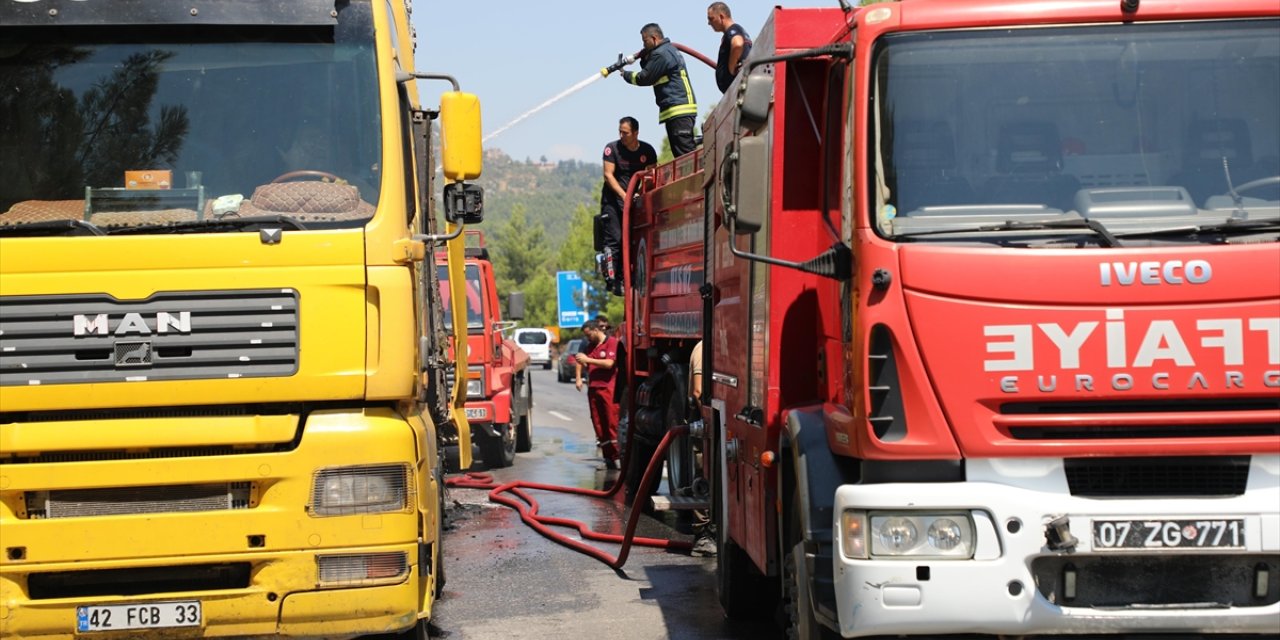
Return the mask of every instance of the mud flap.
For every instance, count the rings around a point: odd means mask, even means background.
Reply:
[[[817,619],[830,628],[838,629],[834,582],[834,495],[837,487],[857,481],[857,462],[834,456],[828,445],[824,412],[821,404],[790,409],[786,417],[786,431],[781,442],[782,453],[790,464],[791,473],[779,473],[779,496],[798,495],[802,504],[800,529],[804,538],[806,566],[796,568],[809,579]],[[781,531],[778,540],[786,540]]]

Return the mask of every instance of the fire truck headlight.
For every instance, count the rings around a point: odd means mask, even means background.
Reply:
[[[318,516],[332,516],[400,511],[406,509],[408,504],[408,487],[412,486],[410,480],[410,471],[407,465],[389,465],[331,468],[318,470],[314,476],[310,512]]]
[[[870,517],[871,543],[870,556],[875,557],[906,557],[915,558],[926,557],[944,559],[967,559],[972,557],[975,537],[972,519],[968,513],[877,513]]]
[[[485,369],[482,367],[469,367],[466,390],[467,399],[483,399],[485,396]]]
[[[843,555],[851,559],[867,559],[866,536],[866,516],[865,512],[850,510],[845,510],[841,517],[838,538],[841,542],[841,550]]]

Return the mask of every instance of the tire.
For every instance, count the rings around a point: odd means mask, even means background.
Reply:
[[[798,492],[792,495],[791,521],[789,526],[790,534],[784,544],[785,555],[783,572],[784,608],[787,623],[786,636],[789,640],[831,640],[839,637],[832,631],[819,623],[814,615],[811,593],[811,580],[800,580],[799,564],[804,562],[804,550],[803,535],[801,531],[801,507]]]
[[[634,449],[633,453],[627,454],[631,456],[625,480],[625,504],[631,504],[635,502],[646,467],[656,451],[656,443],[650,441],[643,435],[636,432],[627,434],[630,439],[626,446]],[[639,498],[645,510],[649,510],[649,494]],[[654,490],[652,486],[650,490],[650,496]]]
[[[532,438],[532,422],[533,388],[532,378],[527,378],[523,387],[525,396],[524,411],[516,424],[515,445],[515,452],[522,453],[531,451],[533,447]]]
[[[500,435],[492,437],[485,437],[480,444],[482,460],[489,469],[510,467],[514,462],[516,450],[516,440],[514,432],[510,424],[495,425]]]
[[[668,447],[666,460],[669,496],[688,495],[696,476],[696,472],[692,439],[687,434],[673,440]],[[668,398],[664,418],[665,428],[668,432],[674,427],[685,423],[686,410],[683,394],[671,393]],[[687,515],[688,511],[681,511],[681,515]]]

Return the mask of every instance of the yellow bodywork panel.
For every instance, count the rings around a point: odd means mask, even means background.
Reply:
[[[6,239],[0,255],[0,273],[4,274],[0,295],[15,296],[102,293],[121,301],[142,301],[160,292],[277,290],[293,292],[298,302],[298,367],[288,376],[105,382],[90,384],[34,384],[0,387],[0,412],[151,406],[162,398],[165,405],[192,405],[358,399],[364,396],[366,377],[365,343],[366,295],[362,230],[291,232],[286,230],[279,245],[262,244],[257,232],[189,235]],[[64,330],[71,336],[74,307],[69,305]],[[192,325],[202,322],[198,313],[192,313]],[[22,356],[8,353],[7,360]]]
[[[466,396],[466,384],[462,383],[467,377],[467,362],[466,358],[467,328],[466,305],[460,303],[451,305],[455,361],[454,366],[454,379],[460,382],[454,385],[451,412],[454,423],[458,428],[459,444],[460,468],[465,469],[472,465],[471,448],[471,430],[465,414]],[[464,236],[460,234],[447,243],[447,254],[451,300],[462,301],[467,299],[465,273]],[[457,225],[447,223],[447,230],[450,235],[457,230]]]

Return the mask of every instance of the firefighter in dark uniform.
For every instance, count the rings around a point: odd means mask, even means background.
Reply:
[[[696,98],[682,56],[656,23],[649,23],[642,28],[641,32],[644,48],[641,60],[642,70],[638,72],[624,71],[621,75],[626,82],[640,86],[652,86],[659,111],[659,123],[664,124],[673,154],[679,156],[693,151],[696,147],[694,131],[697,112]]]
[[[602,236],[595,243],[605,251],[606,262],[602,264],[608,289],[615,295],[622,296],[622,271],[621,232],[622,212],[628,184],[634,174],[657,163],[657,154],[652,145],[638,139],[638,120],[627,115],[619,120],[619,139],[606,145],[602,159],[604,180],[600,200],[600,224],[598,228]]]

